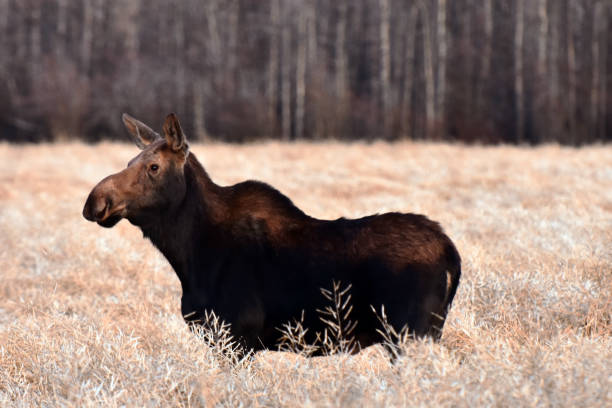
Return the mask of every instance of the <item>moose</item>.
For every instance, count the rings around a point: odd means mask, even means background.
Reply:
[[[443,325],[459,284],[461,259],[456,248],[438,224],[421,215],[406,213],[389,213],[354,219],[321,220],[309,216],[294,205],[290,199],[268,184],[249,180],[230,186],[221,186],[214,183],[189,147],[176,115],[168,114],[163,125],[163,137],[142,122],[124,113],[122,118],[126,128],[142,151],[128,163],[127,168],[100,181],[89,194],[83,209],[83,217],[104,227],[111,228],[124,218],[141,229],[144,235],[160,250],[176,272],[182,287],[181,310],[185,321],[192,326],[201,322],[210,310],[230,325],[231,335],[245,347],[252,350],[271,349],[278,345],[282,325],[300,318],[312,337],[326,328],[320,312],[328,301],[320,291],[338,281],[351,286],[352,319],[356,322],[352,336],[360,349],[384,341],[380,317],[373,310],[386,310],[386,322],[399,332],[404,327],[411,336],[440,338]]]

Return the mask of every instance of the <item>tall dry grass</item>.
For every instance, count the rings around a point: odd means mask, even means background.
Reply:
[[[223,344],[211,347],[187,329],[180,315],[180,284],[163,257],[125,220],[109,231],[82,219],[80,210],[89,191],[103,176],[120,170],[137,151],[135,147],[120,144],[15,146],[0,143],[0,406],[396,406],[612,406],[612,147],[605,146],[577,149],[549,146],[532,149],[511,147],[466,147],[435,144],[263,144],[246,146],[197,145],[192,148],[217,182],[227,185],[250,177],[267,181],[291,197],[298,206],[318,218],[351,217],[394,210],[423,213],[440,222],[457,245],[464,262],[462,281],[440,343],[410,342],[403,345],[404,354],[393,366],[379,345],[352,356],[343,354],[309,359],[290,353],[266,352],[239,361],[218,353]]]

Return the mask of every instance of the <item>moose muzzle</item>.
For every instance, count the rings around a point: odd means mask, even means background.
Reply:
[[[87,199],[82,212],[85,219],[97,223],[101,226],[109,228],[113,226],[122,219],[125,206],[117,202],[114,192],[114,184],[111,175],[103,180],[92,190]]]

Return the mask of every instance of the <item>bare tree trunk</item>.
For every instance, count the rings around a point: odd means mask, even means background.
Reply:
[[[550,93],[549,106],[551,110],[548,116],[551,119],[555,117],[557,113],[559,102],[559,65],[560,61],[559,54],[559,33],[560,13],[559,6],[560,2],[554,1],[551,4],[555,7],[551,10],[552,16],[550,27],[551,31],[550,46],[550,70],[548,78],[549,78],[549,91]],[[557,120],[551,120],[550,122],[549,132],[552,132],[552,137],[557,138],[559,137],[560,128],[557,124]]]
[[[180,0],[174,0],[172,7],[174,9],[175,17],[173,35],[174,33],[174,59],[176,78],[176,91],[175,96],[177,105],[176,109],[180,112],[185,112],[186,83],[185,62],[181,59],[184,52],[185,41],[184,32],[184,22],[182,12],[183,8],[179,4]]]
[[[477,110],[479,115],[484,116],[486,95],[485,94],[490,77],[492,50],[493,20],[493,15],[492,0],[484,0],[483,8],[484,18],[484,30],[485,36],[484,41],[484,45],[482,53],[481,68],[480,77],[477,83],[476,104]]]
[[[117,20],[117,27],[125,31],[126,65],[126,75],[130,75],[130,82],[134,83],[138,82],[140,75],[140,65],[139,50],[140,44],[138,19],[140,12],[140,0],[133,0],[124,4],[116,9],[113,18]]]
[[[25,61],[27,54],[27,22],[24,17],[28,14],[25,12],[26,6],[22,3],[18,3],[14,6],[17,8],[13,12],[16,19],[20,20],[16,26],[15,40],[16,48],[16,54],[15,56],[18,61]]]
[[[299,13],[298,18],[298,43],[296,69],[296,129],[295,136],[299,139],[303,138],[304,134],[304,122],[305,90],[306,75],[307,33],[306,34],[307,27],[308,13]]]
[[[384,137],[389,137],[390,99],[390,27],[390,11],[389,0],[379,0],[380,14],[380,42],[381,52],[380,56],[381,60],[380,65],[381,102],[382,117],[383,121]]]
[[[68,0],[58,0],[57,26],[56,28],[59,41],[55,46],[55,51],[56,55],[63,54],[65,49],[67,36],[67,24],[68,4]]]
[[[199,78],[195,81],[194,88],[194,117],[195,131],[197,140],[204,142],[208,141],[209,137],[206,130],[205,121],[205,101],[207,93],[205,79]]]
[[[167,10],[163,9],[168,6],[164,3],[160,3],[158,7],[162,9],[156,10],[159,17],[159,28],[157,31],[157,37],[158,43],[157,47],[160,55],[165,55],[168,49],[168,34],[170,24],[167,19],[169,19]],[[208,7],[209,2],[203,3]],[[205,13],[207,17],[208,17],[208,13]]]
[[[434,77],[432,55],[432,45],[430,27],[430,18],[429,11],[426,4],[421,0],[419,3],[423,25],[423,41],[424,63],[426,105],[425,106],[426,115],[425,138],[428,139],[433,137],[433,128],[435,119],[434,88]]]
[[[516,126],[516,133],[515,140],[520,143],[523,139],[524,133],[524,93],[523,70],[523,49],[524,27],[524,0],[516,0],[516,18],[514,42],[515,79],[514,83],[517,121]]]
[[[465,7],[461,14],[462,36],[462,47],[464,51],[463,59],[464,73],[465,76],[464,81],[466,85],[464,88],[464,99],[466,102],[463,110],[466,115],[471,116],[473,112],[474,108],[472,104],[475,100],[474,95],[476,91],[473,79],[475,65],[474,54],[475,56],[472,35],[472,14],[474,10],[474,4],[473,0],[465,0]]]
[[[308,54],[308,65],[310,65],[316,60],[318,52],[317,34],[316,27],[316,20],[317,16],[316,9],[317,0],[310,0],[307,2],[308,18],[307,30]]]
[[[548,24],[547,0],[538,0],[539,33],[538,42],[538,58],[537,69],[539,78],[544,78],[546,74],[547,70],[547,48],[548,28]]]
[[[309,79],[309,83],[312,84],[315,65],[319,51],[317,42],[316,5],[317,4],[316,0],[310,0],[308,8],[309,12],[307,30],[308,41],[307,60],[307,64],[308,69],[307,76]],[[318,117],[314,114],[318,111],[315,109],[309,109],[309,117],[312,119],[309,121],[310,129],[310,134],[312,138],[317,139],[319,135],[318,122]],[[308,104],[305,104],[305,111],[308,107]]]
[[[213,60],[213,65],[216,66],[221,62],[221,45],[217,22],[218,0],[206,0],[204,3],[208,32],[207,44],[209,44],[210,55]]]
[[[550,101],[548,77],[548,42],[549,24],[547,0],[538,0],[538,9],[539,31],[537,46],[537,63],[536,67],[537,75],[537,83],[534,104],[533,104],[538,116],[536,134],[539,141],[548,139],[547,131],[549,131],[550,111]]]
[[[417,17],[417,9],[413,4],[409,4],[408,16],[406,29],[404,65],[404,85],[402,101],[403,101],[402,130],[404,138],[412,138],[411,123],[412,125],[412,101],[414,68],[415,48],[415,41]]]
[[[93,53],[98,49],[103,50],[106,46],[107,36],[111,36],[104,32],[104,29],[108,24],[104,21],[106,16],[105,11],[107,4],[106,0],[93,0],[92,5],[93,9],[92,36],[97,26],[101,33],[94,36],[91,42],[92,43],[91,48]]]
[[[576,22],[579,26],[579,21],[573,21],[578,19],[578,16],[574,14],[576,7],[575,0],[568,0],[567,23],[566,30],[567,52],[568,78],[568,108],[569,138],[570,143],[576,143],[576,103],[577,99],[576,92],[576,63],[574,39],[574,33]]]
[[[608,58],[607,60],[608,53],[609,17],[610,4],[609,3],[603,6],[601,28],[601,45],[603,51],[601,57],[601,71],[603,80],[600,83],[601,90],[600,93],[600,108],[599,110],[601,119],[599,123],[598,134],[598,138],[602,140],[606,140],[607,118],[607,101],[608,79]],[[608,135],[607,140],[611,139]]]
[[[8,50],[9,38],[8,28],[10,11],[9,9],[10,5],[9,0],[0,0],[0,49]],[[5,57],[0,62],[0,66],[1,68],[5,61]],[[2,75],[1,71],[0,75]]]
[[[602,121],[606,112],[600,110],[602,106],[600,93],[605,87],[605,80],[603,80],[605,72],[601,70],[602,66],[602,55],[606,55],[605,48],[603,54],[602,51],[601,43],[602,33],[603,20],[605,20],[605,16],[603,12],[604,7],[601,1],[597,1],[593,8],[593,21],[592,44],[592,80],[590,96],[590,104],[592,132],[597,134],[601,128],[600,121]]]
[[[239,26],[238,28],[240,11],[239,0],[226,0],[228,17],[227,20],[227,45],[224,50],[226,55],[223,59],[225,63],[224,70],[228,79],[225,84],[227,91],[230,95],[236,95],[238,88],[239,79],[238,60],[238,52],[239,46],[238,42]]]
[[[139,32],[138,17],[140,13],[140,0],[133,0],[126,3],[125,8],[121,11],[127,20],[125,23],[126,35],[126,44],[127,55],[130,60],[130,64],[138,64],[138,54],[140,44],[139,37]]]
[[[31,47],[30,58],[31,74],[37,77],[41,63],[40,59],[42,54],[41,43],[41,9],[42,5],[38,4],[31,5],[31,12],[30,39]]]
[[[83,29],[82,33],[81,54],[81,61],[82,71],[89,75],[90,69],[90,63],[92,52],[93,31],[94,7],[93,0],[84,0],[83,5],[83,21],[82,25]]]
[[[291,54],[291,31],[290,22],[285,18],[283,22],[281,39],[282,45],[281,87],[281,117],[282,139],[286,141],[291,139],[291,87],[291,65],[292,59]]]
[[[11,2],[8,0],[0,0],[0,49],[12,52],[11,47],[14,43],[16,47],[16,53],[15,58],[20,60],[20,50],[23,48],[19,42],[22,37],[23,29],[18,29],[17,34],[9,33],[9,24],[12,13],[17,13],[21,10],[11,11]],[[17,85],[15,76],[10,73],[9,66],[9,59],[5,57],[0,58],[0,80],[5,85],[8,92],[3,97],[9,101],[13,106],[20,105],[23,95],[20,87]],[[24,54],[25,56],[25,50],[23,50]]]
[[[278,93],[278,82],[279,60],[280,49],[279,32],[279,26],[281,23],[280,17],[279,0],[271,0],[270,5],[270,20],[271,24],[270,33],[270,57],[268,65],[268,74],[266,91],[268,102],[268,120],[272,127],[276,129],[276,113]]]
[[[320,42],[318,49],[321,55],[316,56],[318,59],[322,58],[325,54],[324,47],[331,31],[330,28],[330,21],[329,14],[330,4],[334,4],[336,3],[326,2],[321,8],[318,22],[319,26],[319,32],[317,36],[317,41]]]
[[[346,21],[347,7],[345,1],[341,1],[338,5],[339,9],[335,46],[335,74],[336,96],[338,99],[338,103],[343,108],[346,101],[346,92],[348,87],[347,82],[347,69],[346,40]]]
[[[9,25],[10,7],[9,0],[0,0],[0,50],[4,50],[8,52],[10,45],[10,38],[8,30]],[[14,78],[8,73],[8,59],[4,57],[5,58],[0,58],[0,82],[6,84],[9,94],[4,97],[13,103],[14,103],[12,90],[13,88]]]
[[[437,75],[436,110],[439,120],[439,128],[444,136],[446,129],[445,105],[446,91],[446,68],[447,50],[446,27],[446,0],[438,0],[437,9],[437,20],[438,54]]]
[[[334,137],[338,137],[340,133],[344,131],[343,124],[346,117],[348,100],[348,60],[346,44],[347,14],[347,3],[341,0],[338,4],[338,21],[336,27],[334,50],[334,57],[335,69],[334,76],[336,101],[335,102],[335,114],[336,120],[332,122],[332,126],[326,121],[324,133],[332,132]]]
[[[230,3],[228,21],[228,45],[227,68],[229,73],[234,74],[237,66],[238,46],[238,38],[239,28],[238,26],[240,9],[238,0],[232,0]]]

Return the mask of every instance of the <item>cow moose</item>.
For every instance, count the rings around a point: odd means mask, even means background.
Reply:
[[[455,246],[437,223],[417,214],[389,213],[354,219],[321,220],[309,216],[294,205],[290,199],[269,185],[256,181],[246,181],[230,186],[221,186],[214,183],[188,146],[187,141],[175,114],[168,115],[163,126],[163,137],[141,122],[124,113],[122,120],[141,152],[129,162],[127,168],[100,181],[89,194],[83,209],[84,218],[109,229],[125,218],[138,227],[164,255],[178,276],[182,287],[181,311],[188,324],[201,322],[205,313],[212,311],[230,325],[231,334],[246,347],[253,350],[270,349],[278,345],[282,325],[302,316],[304,326],[313,335],[326,327],[319,313],[328,301],[320,292],[337,281],[351,286],[352,318],[357,324],[352,335],[359,348],[383,342],[380,318],[371,310],[385,308],[388,324],[398,331],[405,327],[415,337],[428,336],[438,339],[459,283],[461,261]]]

